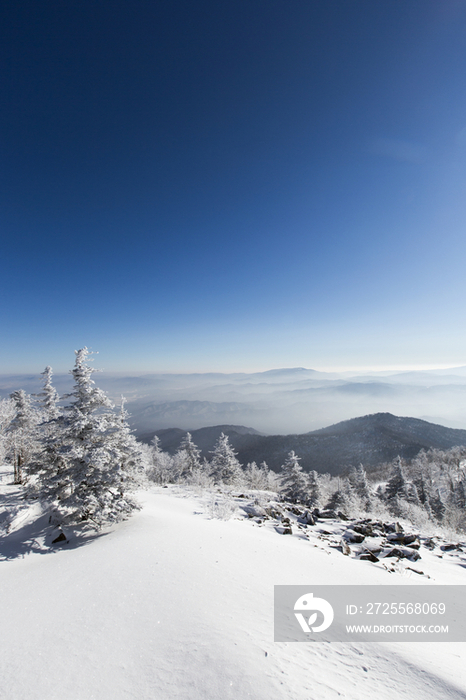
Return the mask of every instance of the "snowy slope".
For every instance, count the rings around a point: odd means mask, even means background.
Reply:
[[[217,700],[254,698],[258,700],[327,700],[340,697],[358,700],[466,698],[465,645],[449,643],[349,644],[279,644],[273,642],[273,584],[398,584],[465,583],[466,571],[454,561],[423,558],[423,568],[432,578],[421,577],[408,571],[390,574],[381,566],[351,559],[327,547],[324,540],[280,536],[272,528],[260,527],[243,518],[224,521],[209,517],[209,502],[175,487],[142,493],[143,507],[133,518],[96,537],[71,539],[69,544],[51,551],[44,541],[48,521],[33,509],[17,515],[1,545],[0,582],[1,587],[0,698],[7,700]],[[18,502],[16,489],[2,480],[0,488],[10,507]],[[29,541],[20,547],[20,539]]]

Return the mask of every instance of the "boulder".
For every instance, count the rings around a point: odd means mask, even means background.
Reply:
[[[462,552],[463,550],[460,544],[454,544],[453,543],[449,544],[441,545],[440,549],[447,552],[455,550],[460,551]]]
[[[408,559],[412,561],[416,561],[421,558],[419,552],[413,549],[409,548],[400,547],[396,547],[383,554],[383,558],[388,558],[395,557],[401,559]]]
[[[291,526],[287,526],[283,527],[282,526],[278,526],[274,528],[279,533],[277,534],[288,535],[292,535],[293,533]]]
[[[51,543],[54,544],[67,541],[67,538],[63,531],[59,531],[61,532],[53,539]]]
[[[298,522],[308,525],[315,525],[315,519],[311,512],[309,510],[305,510],[298,518]]]
[[[319,513],[318,517],[324,519],[337,519],[338,515],[336,511],[332,509],[327,509],[325,510],[320,510]]]
[[[362,543],[366,537],[362,534],[358,533],[351,529],[347,529],[343,534],[343,538],[347,541],[354,543]]]
[[[255,505],[245,505],[241,507],[246,513],[250,518],[254,517],[267,518],[267,514],[265,509],[259,505],[253,504]]]
[[[399,533],[395,533],[387,535],[387,541],[407,546],[411,546],[417,549],[420,545],[420,543],[417,535],[412,534]]]
[[[365,560],[370,561],[374,563],[378,562],[379,560],[372,552],[368,551],[367,552],[363,552],[358,558],[360,559],[358,560]]]

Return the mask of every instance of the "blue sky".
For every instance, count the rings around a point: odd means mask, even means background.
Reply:
[[[130,0],[25,0],[0,6],[0,228],[2,234],[0,372],[39,371],[48,363],[58,372],[73,366],[73,350],[84,345],[100,352],[99,366],[118,371],[246,371],[288,366],[330,368],[466,365],[464,317],[466,232],[466,2],[431,0],[238,0],[234,2]]]

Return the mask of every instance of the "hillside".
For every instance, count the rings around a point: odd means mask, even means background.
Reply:
[[[228,434],[241,462],[245,464],[252,461],[259,463],[265,460],[272,469],[277,470],[283,463],[289,451],[294,450],[302,459],[301,464],[305,470],[315,470],[322,473],[339,474],[349,466],[361,463],[366,467],[375,466],[393,459],[398,455],[405,458],[412,458],[422,449],[436,448],[447,449],[459,445],[466,445],[466,430],[453,429],[414,418],[395,416],[389,413],[378,413],[341,422],[326,428],[303,434],[261,436],[257,431],[239,426],[218,426],[192,431],[193,439],[207,457],[221,431]],[[161,448],[171,453],[176,451],[185,432],[177,429],[155,431],[161,440]],[[148,442],[153,434],[145,436]]]
[[[69,543],[51,548],[48,520],[34,507],[26,509],[18,489],[6,474],[0,480],[0,506],[19,509],[7,535],[0,539],[1,583],[0,699],[9,700],[85,700],[228,700],[333,700],[340,697],[362,700],[409,700],[419,698],[460,700],[465,697],[466,680],[461,643],[416,643],[286,644],[273,642],[273,588],[275,584],[329,585],[344,581],[348,584],[397,585],[464,584],[464,571],[455,556],[441,559],[423,547],[422,567],[429,574],[421,576],[400,565],[391,574],[381,562],[374,564],[344,557],[316,530],[310,540],[298,533],[285,537],[238,514],[229,521],[212,519],[209,495],[199,498],[176,487],[140,492],[143,509],[127,521],[97,534],[71,531]]]

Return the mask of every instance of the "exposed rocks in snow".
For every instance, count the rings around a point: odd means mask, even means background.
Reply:
[[[267,518],[267,513],[265,509],[259,505],[254,504],[252,505],[246,505],[241,507],[246,513],[250,518],[257,517],[263,518]]]
[[[346,541],[353,543],[361,543],[365,540],[365,535],[359,533],[349,528],[344,532],[343,537]]]
[[[242,516],[254,524],[272,528],[277,534],[293,536],[323,550],[329,555],[335,549],[347,557],[359,561],[365,561],[382,567],[391,573],[402,573],[408,569],[419,575],[426,575],[421,570],[409,568],[406,563],[419,561],[422,557],[422,549],[429,551],[440,548],[439,556],[460,557],[466,550],[466,544],[444,541],[438,536],[426,536],[409,530],[406,523],[369,518],[350,519],[342,513],[330,509],[308,508],[292,503],[267,500],[264,493],[260,499],[253,499],[250,493],[250,503],[244,497],[239,505]]]
[[[463,552],[463,550],[460,544],[446,544],[440,546],[440,549],[447,552],[455,550],[462,552]]]
[[[306,525],[311,525],[311,526],[315,525],[316,520],[315,519],[313,515],[309,510],[305,510],[304,512],[300,514],[298,518],[298,522],[299,522]]]

